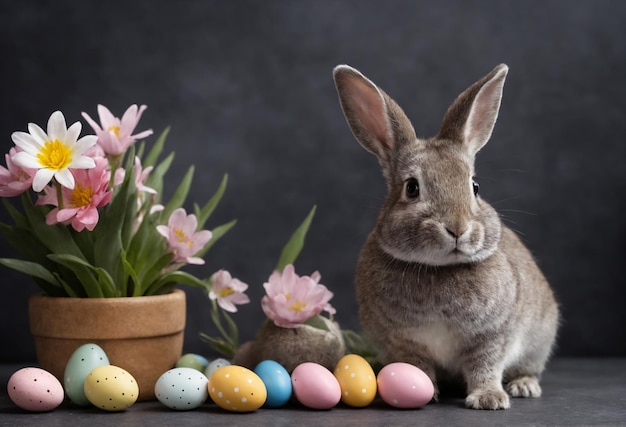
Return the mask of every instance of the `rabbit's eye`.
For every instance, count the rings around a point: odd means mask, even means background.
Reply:
[[[478,194],[480,185],[477,183],[475,179],[472,179],[472,182],[473,192],[475,196]]]
[[[411,178],[406,181],[406,193],[407,197],[411,198],[415,198],[419,196],[419,184],[416,178]]]

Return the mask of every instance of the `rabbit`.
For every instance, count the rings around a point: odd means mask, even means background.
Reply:
[[[512,230],[503,225],[494,208],[478,196],[479,185],[474,179],[474,157],[490,138],[497,118],[508,67],[502,63],[458,96],[444,116],[438,136],[427,139],[417,138],[412,124],[395,101],[357,70],[347,65],[336,66],[333,75],[343,113],[355,137],[362,146],[378,158],[387,184],[388,193],[374,227],[360,253],[355,272],[355,290],[360,322],[364,333],[378,350],[380,363],[407,362],[421,368],[435,384],[434,402],[438,400],[437,378],[457,378],[466,388],[465,406],[474,409],[505,409],[510,407],[510,397],[537,397],[541,395],[540,378],[554,345],[559,322],[559,309],[552,290],[529,251]]]

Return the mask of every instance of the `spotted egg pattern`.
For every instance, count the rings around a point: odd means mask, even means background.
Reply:
[[[434,392],[434,386],[427,374],[417,367],[408,363],[396,362],[383,367],[378,374],[377,380],[379,393],[382,399],[391,406],[398,408],[418,408],[425,405],[432,399]]]
[[[86,378],[91,371],[99,366],[110,365],[109,360],[105,352],[99,345],[92,343],[88,343],[77,348],[70,357],[66,365],[64,373],[64,387],[67,397],[75,404],[85,406],[90,404],[84,392],[84,383]]]
[[[252,371],[244,367],[235,365],[229,365],[221,368],[215,371],[209,381],[208,387],[209,393],[212,399],[217,405],[223,409],[234,412],[252,412],[263,406],[267,397],[267,391],[263,382],[259,376]]]
[[[33,367],[28,367],[16,371],[10,378],[7,385],[7,391],[10,398],[17,406],[25,410],[35,412],[43,412],[52,410],[56,408],[63,402],[64,396],[63,388],[59,380],[50,373],[42,369]]]
[[[341,398],[342,402],[350,406],[357,407],[363,407],[372,403],[376,396],[377,390],[376,376],[370,364],[361,356],[354,354],[348,354],[341,358],[338,362],[334,371],[334,374],[338,381],[341,388]]]
[[[90,372],[85,381],[84,386],[84,391],[87,398],[94,406],[107,411],[122,411],[134,404],[138,398],[139,392],[139,387],[134,377],[128,372],[120,367],[109,365],[97,367]]]
[[[157,381],[154,389],[157,399],[163,404],[171,409],[182,410],[189,410],[194,409],[202,405],[208,399],[208,379],[203,373],[193,368],[183,367],[172,369],[164,373]]]

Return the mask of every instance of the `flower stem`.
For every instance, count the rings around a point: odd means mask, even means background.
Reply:
[[[62,187],[60,183],[58,181],[54,180],[54,182],[56,190],[57,197],[58,209],[60,210],[64,208],[62,193]]]

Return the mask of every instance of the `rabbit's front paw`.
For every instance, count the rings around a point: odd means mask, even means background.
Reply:
[[[506,384],[506,388],[507,392],[513,397],[540,397],[542,392],[539,382],[538,378],[534,376],[523,376],[512,380]]]
[[[510,408],[510,401],[509,397],[504,390],[492,389],[477,389],[467,396],[465,403],[466,407],[472,409],[490,410],[505,409]]]

